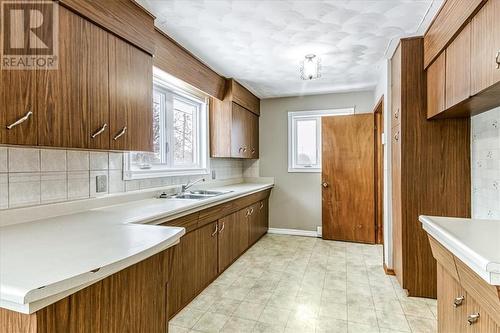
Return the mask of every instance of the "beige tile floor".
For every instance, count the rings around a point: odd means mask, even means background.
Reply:
[[[329,241],[313,238],[278,235],[266,235],[240,258],[183,310],[170,321],[169,333],[188,332],[295,332],[299,333],[316,332],[437,332],[436,300],[406,297],[395,278],[384,274],[382,266],[382,247],[349,243]]]

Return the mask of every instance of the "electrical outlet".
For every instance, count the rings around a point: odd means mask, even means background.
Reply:
[[[211,172],[211,176],[212,180],[215,180],[216,178],[216,170],[212,170]]]
[[[98,175],[100,176],[96,176],[96,193],[100,193],[107,192],[107,176],[105,175]]]

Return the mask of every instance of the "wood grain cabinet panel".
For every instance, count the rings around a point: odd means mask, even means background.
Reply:
[[[446,51],[444,51],[427,70],[427,111],[428,119],[444,111],[446,106],[446,97],[445,93],[446,85]]]
[[[399,282],[410,296],[427,297],[435,298],[437,293],[436,272],[436,262],[433,256],[427,235],[418,219],[419,215],[428,215],[466,217],[470,216],[470,132],[470,119],[444,119],[437,121],[427,121],[426,85],[423,61],[423,38],[408,38],[402,40],[394,57],[401,56],[400,60],[392,59],[401,63],[401,76],[392,76],[392,96],[400,96],[402,116],[399,131],[397,126],[393,128],[392,160],[393,236],[393,267]],[[396,141],[398,131],[400,140]],[[394,90],[400,89],[399,93]]]
[[[467,25],[449,46],[446,50],[446,108],[449,108],[469,98],[471,89],[470,85],[471,75],[471,32],[470,25]]]
[[[241,106],[246,109],[256,114],[256,115],[260,115],[260,100],[254,95],[232,78],[229,82],[233,101]]]
[[[232,118],[232,104],[221,101],[215,98],[210,98],[209,116],[210,140],[210,156],[214,158],[231,158]]]
[[[223,272],[233,261],[238,255],[235,250],[236,249],[238,225],[238,213],[234,213],[222,218],[218,222],[218,273]]]
[[[401,80],[391,80],[391,91],[392,95],[391,100],[391,127],[398,126],[401,122]],[[392,77],[397,78],[401,78],[401,47],[398,47],[395,52],[393,57],[391,61],[391,69]]]
[[[500,8],[500,0],[488,0],[481,10],[476,15],[472,20],[471,27],[471,57],[472,61],[471,66],[471,94],[474,95],[495,84],[500,81],[500,66],[496,65],[500,62],[500,22],[499,18]]]
[[[218,273],[218,222],[216,221],[196,230],[197,236],[197,255],[194,262],[197,269],[196,288],[197,293],[201,292],[204,288],[214,280]]]
[[[34,108],[35,94],[36,90],[35,81],[36,73],[32,70],[8,70],[2,69],[0,72],[0,101],[2,109],[0,113],[0,144],[37,145],[38,139],[37,116]],[[14,127],[13,126],[10,130],[6,127],[27,116],[27,120]],[[28,115],[29,112],[33,113]]]
[[[460,286],[459,282],[452,277],[439,263],[437,267],[438,285],[437,291],[438,305],[438,331],[443,333],[446,332],[465,332],[467,326],[465,321],[467,312],[466,307],[469,302],[469,298],[464,289]]]
[[[249,145],[247,139],[249,136],[250,130],[249,128],[251,125],[248,120],[249,120],[248,111],[243,108],[235,103],[233,103],[232,111],[231,140],[231,157],[242,158],[246,158],[248,155]]]
[[[152,151],[152,70],[152,56],[140,50],[116,37],[109,35],[109,94],[110,116],[110,133],[111,137],[110,148],[114,150]]]
[[[61,6],[59,6],[59,57],[57,70],[45,70],[37,72],[37,104],[36,111],[38,119],[38,144],[43,146],[81,148],[88,148],[88,107],[91,96],[88,88],[95,84],[100,85],[95,79],[92,74],[95,69],[90,67],[90,59],[99,55],[88,40],[93,38],[91,23]]]

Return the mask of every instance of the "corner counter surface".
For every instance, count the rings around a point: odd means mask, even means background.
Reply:
[[[222,186],[212,188],[231,192],[207,200],[157,199],[151,196],[117,204],[20,223],[0,226],[0,307],[23,313],[32,313],[125,268],[137,263],[176,244],[185,232],[184,228],[160,226],[155,225],[199,210],[273,187],[273,183],[245,183]],[[4,218],[0,211],[0,220]],[[47,210],[47,206],[39,208]]]
[[[418,217],[422,223],[424,230],[458,258],[472,269],[478,275],[491,285],[500,285],[500,221],[496,220],[486,220],[462,218],[456,218],[425,216]]]

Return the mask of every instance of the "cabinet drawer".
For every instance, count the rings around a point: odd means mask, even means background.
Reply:
[[[202,226],[206,224],[217,220],[221,218],[230,214],[236,210],[236,206],[234,201],[229,201],[231,202],[224,203],[201,211],[199,214],[198,226]]]
[[[183,227],[186,229],[186,233],[195,230],[198,224],[198,221],[199,213],[197,212],[166,222],[159,225],[164,226],[168,226]]]
[[[441,266],[456,280],[459,281],[459,277],[455,261],[454,255],[440,244],[440,243],[430,236],[429,237],[429,241],[434,258],[438,261]]]

